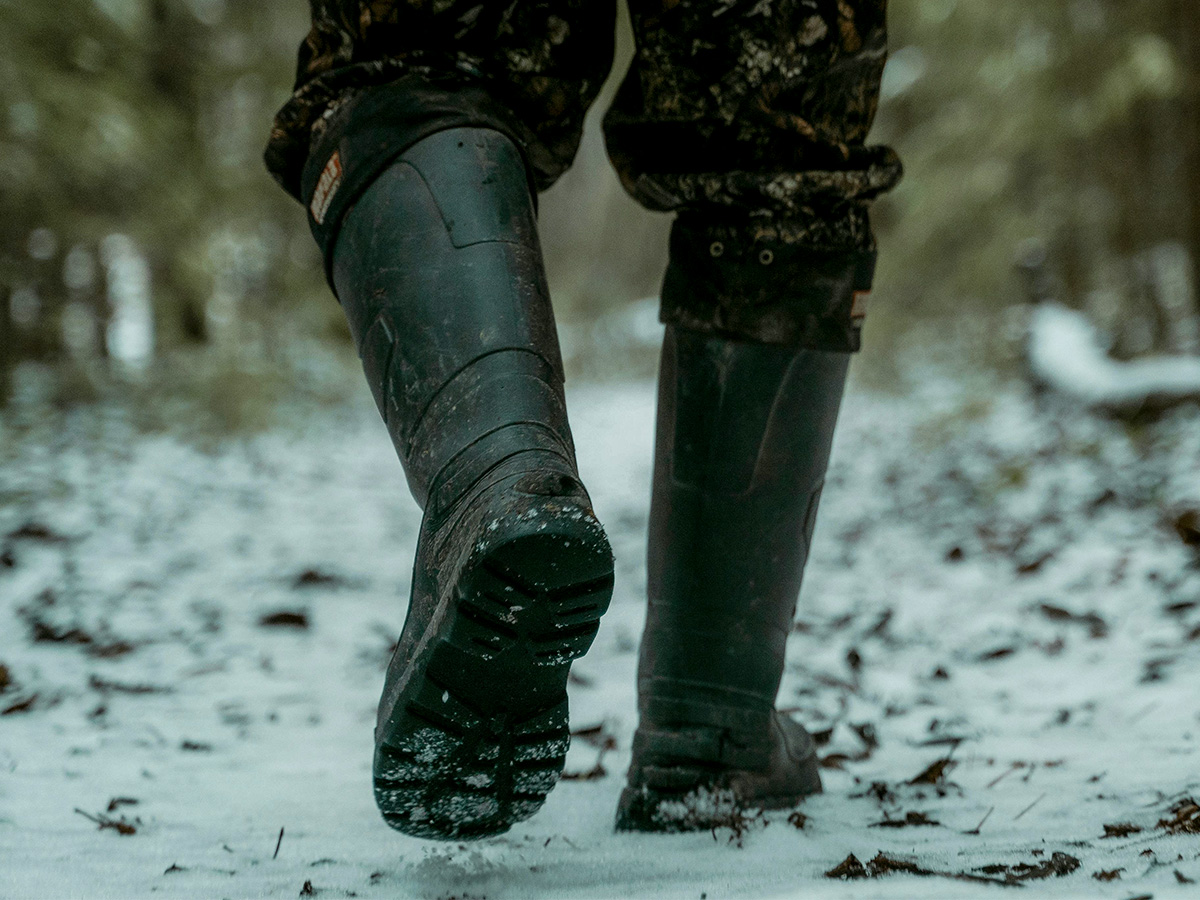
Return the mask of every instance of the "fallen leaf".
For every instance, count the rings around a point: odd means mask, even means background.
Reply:
[[[277,612],[263,615],[258,622],[261,627],[306,629],[310,626],[307,613],[303,611],[279,611]]]
[[[575,781],[588,782],[598,780],[607,776],[607,771],[598,761],[595,766],[589,770],[576,772],[564,771],[561,776],[561,780],[566,781]]]
[[[1047,618],[1053,621],[1065,622],[1073,624],[1079,624],[1088,627],[1090,636],[1094,639],[1099,639],[1107,636],[1109,630],[1107,622],[1095,612],[1076,613],[1064,608],[1045,603],[1040,603],[1039,608],[1040,612]]]
[[[1118,823],[1114,824],[1105,824],[1103,838],[1122,838],[1137,834],[1143,831],[1142,827],[1129,823]]]
[[[298,573],[292,581],[292,588],[297,590],[309,588],[318,588],[322,587],[329,588],[343,587],[347,583],[346,579],[339,575],[328,573],[316,568],[311,568]]]
[[[873,823],[870,827],[893,828],[941,826],[940,822],[933,820],[924,812],[908,811],[903,819],[885,819],[880,822]]]
[[[30,520],[19,527],[7,533],[6,537],[11,540],[26,540],[34,542],[53,544],[59,544],[68,543],[71,539],[55,531],[45,524]]]
[[[1200,804],[1189,796],[1171,807],[1172,818],[1159,820],[1158,827],[1171,834],[1200,834]]]
[[[23,700],[17,702],[7,707],[0,711],[0,716],[14,715],[31,711],[35,706],[39,699],[40,695],[35,693]]]
[[[572,738],[578,738],[596,749],[607,751],[617,749],[617,738],[607,731],[606,723],[601,723],[596,725],[577,729],[571,731]]]
[[[981,662],[994,661],[1009,657],[1017,652],[1015,647],[1001,647],[981,654],[977,660]]]
[[[172,687],[143,684],[129,684],[107,680],[93,674],[89,679],[89,687],[101,693],[114,693],[132,695],[164,694],[174,692]]]
[[[850,880],[865,879],[871,876],[861,862],[851,853],[838,865],[824,873],[824,877],[832,879]]]
[[[1010,883],[1030,880],[1040,880],[1052,877],[1063,877],[1077,870],[1081,864],[1078,859],[1062,852],[1054,852],[1049,860],[1037,864],[1022,863],[1011,865],[994,865],[982,867],[977,870],[989,874],[1002,874]]]
[[[940,785],[944,782],[945,774],[956,765],[948,756],[936,761],[908,782],[909,785]]]
[[[123,836],[130,836],[137,833],[137,828],[135,824],[128,821],[123,817],[119,819],[113,819],[103,814],[91,815],[76,807],[75,812],[96,824],[99,830],[112,830]]]
[[[1178,514],[1172,523],[1177,534],[1185,544],[1194,548],[1200,548],[1200,510],[1194,509],[1187,509]]]

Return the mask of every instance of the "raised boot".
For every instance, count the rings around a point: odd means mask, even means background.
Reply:
[[[662,357],[649,553],[649,609],[640,655],[638,688],[640,717],[627,786],[620,799],[616,826],[621,830],[686,831],[730,824],[742,810],[788,808],[821,788],[813,742],[799,724],[773,709],[785,662],[785,642],[790,634],[850,355],[733,340],[668,325]]]
[[[535,227],[533,201],[521,152],[507,136],[487,128],[451,128],[423,137],[389,163],[343,206],[330,245],[330,277],[346,314],[372,390],[424,516],[416,556],[407,619],[388,670],[377,717],[374,781],[376,803],[389,825],[413,836],[456,840],[497,834],[536,812],[561,773],[569,741],[566,687],[570,662],[587,651],[611,596],[613,573],[611,550],[578,476],[563,397],[561,361]],[[336,181],[314,194],[313,215],[321,221]],[[348,148],[345,142],[325,169],[340,179]]]

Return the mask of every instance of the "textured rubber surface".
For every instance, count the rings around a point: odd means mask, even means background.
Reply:
[[[566,690],[570,663],[588,651],[611,597],[613,582],[612,552],[594,519],[571,528],[555,527],[511,537],[476,555],[461,572],[451,600],[433,621],[412,662],[399,698],[378,729],[374,769],[376,803],[389,825],[411,836],[440,839],[469,839],[500,833],[536,812],[561,775],[570,739]]]

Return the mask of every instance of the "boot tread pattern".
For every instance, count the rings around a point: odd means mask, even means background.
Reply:
[[[566,689],[569,665],[589,649],[611,595],[613,579],[611,554],[601,532],[581,538],[578,534],[526,534],[495,547],[459,577],[454,606],[417,665],[424,668],[413,676],[380,735],[375,761],[375,797],[384,818],[391,827],[417,837],[461,840],[498,834],[537,811],[561,775],[570,741]]]

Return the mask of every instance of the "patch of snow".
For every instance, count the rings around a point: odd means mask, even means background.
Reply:
[[[1168,403],[1182,399],[1200,399],[1200,358],[1164,356],[1150,357],[1129,361],[1118,361],[1108,357],[1098,331],[1084,314],[1054,302],[1046,302],[1035,307],[1031,315],[1028,349],[1030,364],[1036,377],[1049,386],[1089,406],[1121,409],[1141,407],[1149,402]]]
[[[0,659],[10,683],[1,692],[0,763],[0,897],[294,897],[308,880],[320,896],[657,897],[994,897],[996,886],[902,873],[848,883],[824,877],[851,854],[866,863],[881,852],[944,873],[1037,862],[1062,852],[1082,862],[1075,873],[1032,883],[1031,896],[1192,896],[1200,876],[1200,836],[1163,827],[1184,798],[1200,795],[1200,571],[1175,512],[1200,507],[1200,431],[1184,409],[1133,433],[1103,418],[1045,413],[1016,385],[991,384],[981,396],[935,372],[924,372],[904,399],[853,392],[845,405],[779,702],[817,734],[828,730],[824,794],[804,802],[802,829],[784,811],[754,818],[739,838],[729,829],[682,835],[614,834],[613,819],[636,722],[636,643],[642,627],[654,392],[652,384],[582,385],[569,393],[582,474],[615,547],[618,587],[591,652],[572,668],[572,727],[602,724],[618,746],[601,757],[604,777],[560,783],[540,812],[497,839],[440,845],[391,832],[374,809],[370,773],[375,705],[392,644],[403,622],[420,516],[365,390],[351,410],[313,409],[289,428],[201,451],[169,436],[138,434],[119,409],[49,413],[16,426],[0,422]],[[592,771],[598,749],[576,739],[568,751],[568,771]],[[308,627],[264,627],[265,613],[302,612]],[[938,825],[882,828],[912,812]],[[306,570],[340,574],[328,583],[296,578]],[[441,735],[423,749],[436,760]],[[1111,883],[1091,876],[1121,870]]]

